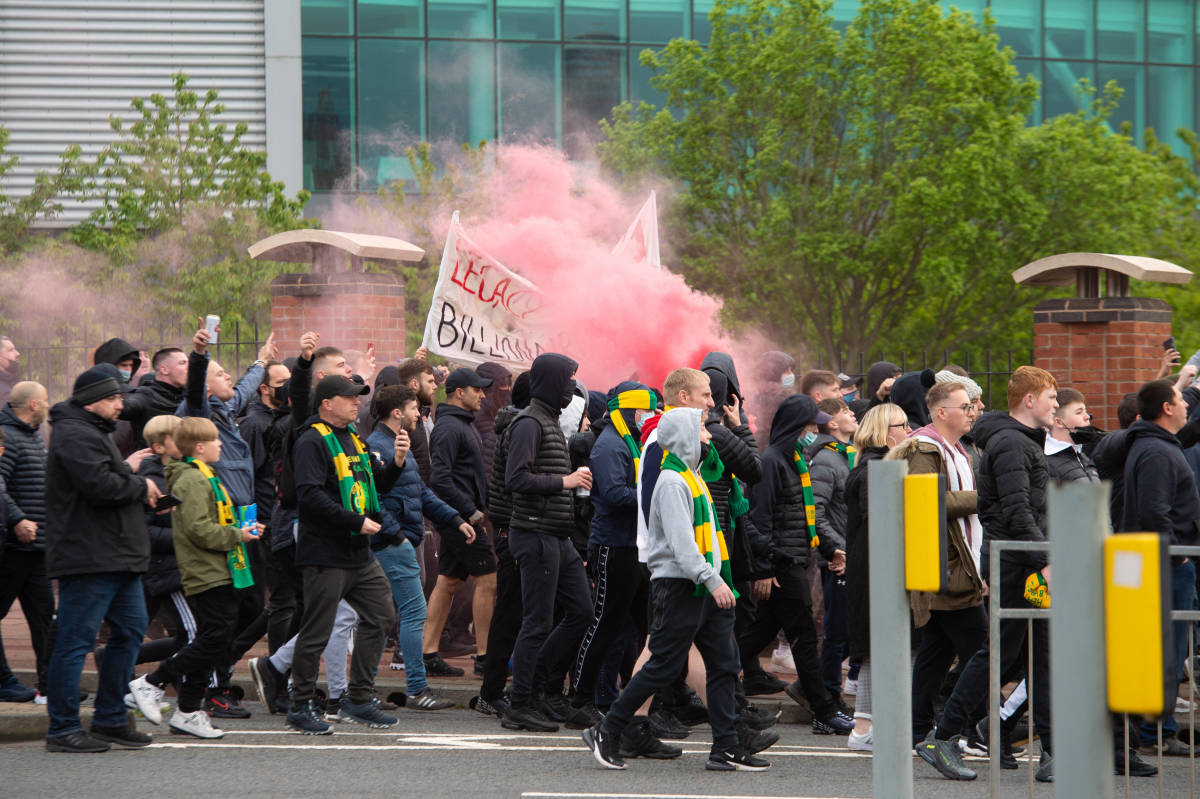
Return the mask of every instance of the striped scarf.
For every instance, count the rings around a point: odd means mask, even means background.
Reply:
[[[673,453],[664,449],[662,468],[680,474],[691,494],[693,505],[693,525],[696,545],[699,552],[738,597],[738,592],[733,589],[731,569],[727,547],[714,510],[711,496],[705,483]],[[695,587],[694,596],[700,597],[711,593],[705,585],[699,584]]]
[[[715,482],[726,476],[730,478],[731,484],[728,504],[731,520],[735,521],[749,511],[749,503],[743,493],[736,475],[726,468],[715,445],[710,443],[706,457],[701,463],[699,469],[701,478],[707,483]]]
[[[827,443],[824,448],[837,452],[843,455],[847,458],[849,468],[852,470],[855,466],[857,450],[853,445],[835,441]]]
[[[357,477],[350,461],[330,426],[319,421],[312,426],[322,437],[333,459],[343,508],[358,515],[380,512],[379,501],[374,482],[370,457],[352,425],[347,428],[355,447],[362,477]]]
[[[816,517],[814,493],[809,469],[798,442],[794,450],[794,464],[801,481],[806,520],[809,538],[810,548],[817,548],[820,542],[815,525]]]
[[[235,522],[234,506],[226,490],[209,464],[189,456],[184,460],[197,469],[209,482],[213,492],[218,512],[218,522],[223,526],[233,526]],[[247,554],[244,543],[239,541],[237,545],[227,553],[227,562],[234,589],[250,588],[254,583],[249,567]]]
[[[628,448],[633,459],[634,469],[634,475],[638,474],[641,455],[641,448],[637,439],[633,436],[623,415],[620,411],[625,409],[653,411],[657,406],[657,399],[651,391],[641,389],[622,392],[608,402],[609,415],[615,430],[622,437]]]

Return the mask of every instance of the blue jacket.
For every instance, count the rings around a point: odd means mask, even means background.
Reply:
[[[439,527],[449,526],[457,528],[464,521],[454,508],[438,498],[436,494],[421,481],[417,461],[411,454],[406,459],[399,478],[391,490],[379,498],[383,509],[381,529],[372,542],[372,549],[378,549],[400,543],[401,534],[415,546],[421,543],[424,533],[423,516],[427,516]],[[377,459],[387,461],[394,447],[394,434],[386,426],[379,424],[367,439],[367,447]]]
[[[593,478],[591,497],[593,512],[588,546],[636,547],[638,501],[636,477],[632,455],[627,444],[613,426],[610,419],[606,418],[590,454],[589,463]],[[623,381],[607,393],[610,400],[622,392],[634,390],[648,390],[645,385],[632,381]],[[635,440],[639,434],[635,423],[635,410],[619,410]]]
[[[253,455],[250,446],[240,433],[236,420],[256,394],[263,377],[263,366],[254,365],[236,382],[234,398],[227,403],[207,393],[206,380],[209,356],[191,352],[189,356],[188,380],[184,402],[179,405],[178,415],[210,418],[217,427],[222,446],[221,457],[216,466],[234,505],[249,505],[255,503],[255,475]]]

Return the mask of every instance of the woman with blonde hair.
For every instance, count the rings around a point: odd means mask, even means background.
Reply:
[[[861,661],[855,703],[855,728],[848,738],[848,747],[853,750],[872,751],[869,593],[868,502],[867,463],[883,458],[889,450],[904,441],[910,432],[909,422],[903,409],[892,403],[882,403],[869,409],[861,421],[852,442],[858,451],[855,466],[846,481],[845,496],[848,510],[846,534],[846,585],[848,609],[849,657]]]

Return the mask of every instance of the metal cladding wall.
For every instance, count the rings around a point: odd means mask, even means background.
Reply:
[[[172,74],[181,70],[191,77],[189,87],[201,94],[216,87],[227,110],[219,119],[230,126],[244,120],[250,127],[243,141],[252,149],[265,150],[265,97],[264,0],[1,0],[0,5],[0,123],[11,131],[7,155],[22,159],[18,167],[7,174],[2,190],[11,196],[27,195],[38,171],[55,169],[61,152],[74,143],[83,146],[85,156],[93,156],[114,137],[108,122],[111,114],[133,119],[130,100],[157,92],[170,96]],[[91,208],[71,203],[51,226],[63,226],[85,218]]]

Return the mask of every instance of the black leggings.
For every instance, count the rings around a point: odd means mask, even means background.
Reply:
[[[636,634],[635,658],[644,646],[648,632],[649,574],[645,566],[639,561],[637,547],[597,546],[589,552],[589,564],[594,572],[595,586],[592,618],[580,644],[575,663],[575,673],[572,687],[573,703],[580,707],[593,701],[596,683],[610,649],[620,637],[628,621],[632,619]]]

